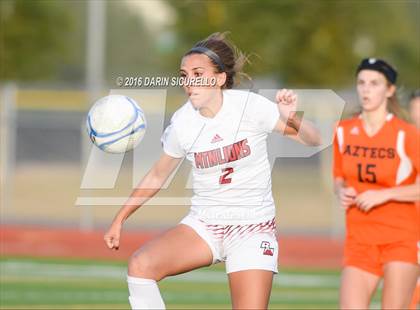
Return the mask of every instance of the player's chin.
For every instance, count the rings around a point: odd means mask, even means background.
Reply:
[[[375,111],[378,107],[378,105],[371,102],[367,102],[366,101],[362,102],[361,106],[364,111],[369,112]]]

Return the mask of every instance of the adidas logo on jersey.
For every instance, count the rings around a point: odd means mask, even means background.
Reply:
[[[219,142],[223,140],[218,134],[216,134],[211,141],[211,143],[214,143]]]
[[[354,135],[358,135],[359,133],[359,128],[356,126],[351,129],[350,134]]]

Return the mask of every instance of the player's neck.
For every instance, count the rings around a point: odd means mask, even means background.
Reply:
[[[386,120],[388,113],[386,106],[380,107],[376,110],[372,111],[363,111],[361,115],[362,116],[363,124],[368,133],[376,133],[383,125],[386,121]]]
[[[214,118],[221,109],[223,104],[223,93],[221,90],[216,92],[214,97],[212,97],[211,101],[206,104],[207,105],[199,109],[199,113],[203,116],[209,118]]]

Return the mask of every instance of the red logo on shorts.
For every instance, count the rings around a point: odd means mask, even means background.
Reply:
[[[270,247],[270,243],[267,241],[262,241],[260,248],[264,249],[263,254],[264,255],[266,255],[273,256],[274,252],[274,248],[272,248]]]

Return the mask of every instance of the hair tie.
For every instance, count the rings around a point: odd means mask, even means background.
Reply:
[[[199,46],[191,49],[186,55],[194,53],[204,54],[208,56],[214,63],[216,63],[220,70],[223,72],[225,71],[225,67],[219,56],[213,51],[203,46]]]

